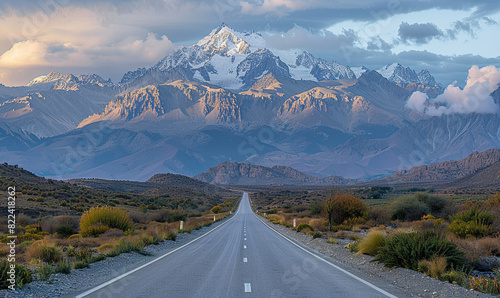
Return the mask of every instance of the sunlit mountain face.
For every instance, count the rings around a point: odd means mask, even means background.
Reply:
[[[451,159],[460,159],[477,150],[500,147],[499,114],[496,114],[499,98],[493,70],[478,69],[479,74],[469,75],[470,84],[463,89],[453,87],[444,88],[427,69],[415,70],[395,62],[373,71],[365,67],[348,67],[313,55],[305,50],[267,47],[265,38],[257,32],[238,32],[224,23],[193,45],[178,47],[152,66],[126,72],[118,84],[97,75],[62,74],[55,71],[35,78],[23,87],[0,87],[0,129],[4,144],[0,149],[7,162],[19,164],[47,177],[74,178],[75,177],[145,180],[157,172],[173,172],[193,176],[228,160],[274,167],[276,165],[288,166],[316,177],[341,176],[345,178],[371,179],[411,167]],[[493,110],[453,113],[454,103],[449,100],[451,88],[456,88],[466,100],[493,103]],[[490,84],[483,98],[470,98],[475,84]],[[442,111],[438,116],[434,111]]]

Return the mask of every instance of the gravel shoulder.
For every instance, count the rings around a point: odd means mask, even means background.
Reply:
[[[300,244],[322,255],[325,259],[342,268],[376,285],[389,283],[397,287],[399,292],[403,293],[404,297],[491,297],[494,296],[467,289],[462,287],[435,279],[418,272],[412,270],[401,268],[397,268],[389,269],[376,262],[369,262],[374,258],[367,255],[357,255],[352,253],[344,246],[351,241],[348,240],[338,239],[338,244],[327,243],[327,239],[321,238],[312,239],[312,236],[304,234],[281,225],[272,223],[266,219],[259,216],[258,217],[262,219],[271,227],[280,233]]]
[[[184,233],[178,234],[175,241],[169,240],[164,241],[156,245],[147,246],[144,250],[147,255],[134,252],[121,254],[118,256],[106,259],[102,261],[90,264],[88,268],[72,270],[70,274],[61,274],[63,273],[52,274],[48,281],[35,281],[27,285],[23,289],[9,290],[0,290],[0,297],[73,297],[89,289],[99,285],[109,280],[132,270],[201,236],[214,229],[229,220],[232,217],[228,217],[209,226],[204,227],[198,230],[194,230],[190,233]]]

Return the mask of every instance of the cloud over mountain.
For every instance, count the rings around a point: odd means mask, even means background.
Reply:
[[[500,82],[500,70],[493,65],[480,68],[475,65],[470,68],[466,86],[462,89],[452,84],[447,87],[443,93],[434,99],[430,100],[426,94],[418,91],[413,93],[407,102],[406,107],[430,116],[438,116],[457,113],[459,114],[480,113],[498,113],[498,106],[490,94],[497,89]]]

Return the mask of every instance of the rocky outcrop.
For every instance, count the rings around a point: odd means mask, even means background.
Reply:
[[[500,161],[500,149],[493,149],[482,152],[472,152],[467,158],[457,161],[449,161],[417,167],[407,170],[400,171],[386,178],[381,180],[381,182],[394,183],[423,182],[428,182],[449,181],[471,175],[492,165]]]
[[[206,172],[196,175],[194,178],[204,182],[222,185],[346,185],[353,184],[357,181],[350,179],[343,179],[342,177],[334,176],[323,178],[314,177],[303,173],[292,168],[284,166],[279,166],[267,167],[242,163],[232,162],[225,162],[215,167],[209,168]]]

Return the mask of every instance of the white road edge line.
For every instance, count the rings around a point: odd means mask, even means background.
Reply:
[[[252,292],[251,289],[251,284],[249,283],[244,283],[245,291],[246,293],[250,293]]]
[[[291,240],[289,238],[277,231],[266,223],[261,219],[252,211],[252,212],[257,218],[259,220],[270,229],[297,247],[313,256],[318,259],[324,262],[345,274],[359,281],[377,291],[389,297],[393,298],[397,298],[397,296],[395,296],[378,287],[367,281],[353,274],[321,257],[305,249]]]
[[[233,220],[235,216],[232,216],[229,220],[225,222],[204,234],[199,237],[194,239],[187,243],[163,255],[162,255],[155,259],[132,270],[128,272],[114,278],[106,282],[101,284],[98,286],[88,290],[74,297],[77,298],[81,298],[93,293],[127,276],[148,266],[173,253],[181,249],[202,238]],[[238,214],[240,209],[238,206],[238,211],[234,215]]]

